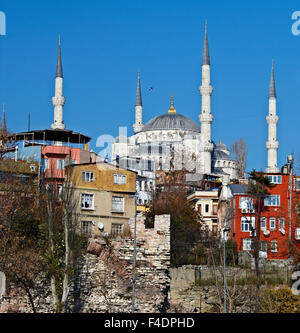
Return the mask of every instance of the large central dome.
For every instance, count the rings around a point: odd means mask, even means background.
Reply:
[[[168,113],[159,116],[151,120],[146,124],[144,126],[142,130],[143,132],[147,131],[164,130],[176,130],[191,131],[195,132],[200,133],[200,127],[197,123],[190,119],[180,114],[176,113]]]

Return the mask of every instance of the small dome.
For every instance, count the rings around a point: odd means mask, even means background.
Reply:
[[[142,131],[144,132],[148,131],[163,130],[178,130],[191,131],[200,133],[200,127],[197,123],[190,119],[184,116],[177,113],[168,113],[159,116],[151,120],[146,124],[144,126]]]
[[[232,161],[232,160],[229,155],[224,152],[224,151],[216,149],[214,149],[212,153],[212,160],[219,160]]]

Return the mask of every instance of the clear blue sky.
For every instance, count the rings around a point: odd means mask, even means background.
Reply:
[[[300,103],[300,37],[292,34],[292,13],[300,9],[299,1],[290,0],[286,1],[253,0],[249,1],[151,0],[117,0],[113,1],[91,0],[26,0],[1,0],[0,10],[5,12],[7,21],[7,36],[0,36],[0,103],[6,103],[7,125],[11,131],[27,131],[27,118],[30,111],[32,129],[49,128],[53,120],[53,107],[51,101],[54,91],[54,81],[58,41],[58,35],[61,34],[66,104],[64,110],[64,120],[68,128],[92,137],[91,148],[100,151],[95,146],[97,137],[104,134],[118,135],[118,126],[128,126],[131,136],[134,116],[137,70],[141,70],[145,122],[158,115],[167,112],[171,93],[173,90],[176,110],[198,122],[201,105],[201,98],[197,88],[201,83],[201,62],[203,46],[204,23],[207,18],[214,91],[212,99],[212,112],[214,116],[212,135],[215,142],[220,139],[230,147],[235,140],[243,138],[249,146],[248,169],[265,169],[267,161],[265,143],[267,139],[267,126],[265,118],[268,111],[268,93],[272,58],[274,58],[278,101],[278,138],[280,142],[278,161],[280,166],[285,163],[287,154],[293,152],[298,160],[300,153],[299,143]]]

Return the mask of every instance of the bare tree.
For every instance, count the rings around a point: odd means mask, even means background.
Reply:
[[[238,140],[240,141],[236,140],[233,144],[231,150],[232,153],[235,161],[238,163],[238,177],[240,178],[244,178],[245,176],[245,172],[247,165],[247,156],[248,150],[246,142],[242,139]]]
[[[37,312],[36,306],[37,298],[37,279],[41,274],[43,270],[43,262],[41,253],[38,244],[38,218],[37,214],[38,206],[38,188],[33,175],[29,176],[27,173],[28,164],[24,163],[17,163],[11,160],[0,160],[0,172],[1,176],[0,193],[0,250],[1,254],[0,259],[0,270],[3,271],[10,286],[9,289],[20,290],[24,292],[27,296],[33,312]]]
[[[41,220],[44,227],[44,237],[43,246],[45,250],[45,257],[48,273],[50,277],[50,284],[53,306],[57,312],[66,311],[70,283],[77,263],[77,259],[81,256],[84,244],[83,239],[76,231],[77,227],[77,220],[76,207],[78,204],[78,199],[74,194],[74,190],[71,178],[71,167],[66,166],[65,171],[65,179],[62,186],[55,181],[55,175],[51,176],[52,181],[44,184],[42,188],[41,210]]]

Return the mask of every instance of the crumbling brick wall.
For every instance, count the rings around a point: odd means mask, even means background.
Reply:
[[[132,238],[119,238],[111,241],[103,239],[93,239],[89,241],[88,251],[81,268],[80,273],[75,278],[74,284],[71,289],[72,296],[69,300],[68,307],[71,312],[131,312],[132,297],[133,260],[134,242]],[[168,308],[168,294],[170,286],[170,216],[156,216],[154,229],[145,229],[143,216],[138,216],[137,221],[136,263],[135,306],[136,312],[146,313],[165,312]],[[134,220],[129,223],[131,235],[134,235]]]
[[[100,313],[106,312],[117,313],[128,313],[132,311],[132,286],[134,242],[133,238],[134,232],[134,219],[129,222],[131,237],[112,239],[101,238],[89,240],[87,252],[80,263],[78,272],[70,288],[67,306],[67,312]],[[146,230],[143,216],[137,216],[136,230],[137,234],[136,240],[136,267],[135,274],[136,278],[135,291],[135,311],[142,313],[151,313],[166,312],[169,307],[168,294],[170,287],[170,215],[155,216],[154,228]],[[7,297],[0,299],[0,312],[10,312],[32,312],[26,296],[19,296],[13,297]],[[48,284],[46,285],[36,307],[38,312],[53,312],[51,305],[51,295]]]

